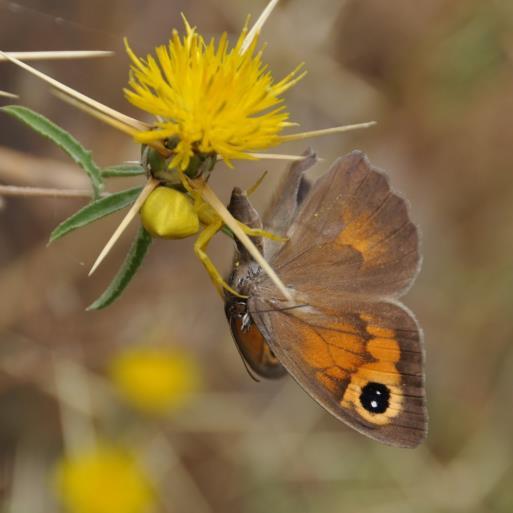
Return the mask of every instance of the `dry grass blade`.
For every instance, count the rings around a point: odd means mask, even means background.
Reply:
[[[44,158],[31,156],[24,152],[18,152],[11,149],[0,146],[0,181],[4,183],[11,183],[19,186],[21,185],[32,186],[36,177],[38,186],[59,189],[85,189],[89,186],[89,181],[83,172],[75,165],[64,163],[58,160]]]
[[[86,374],[79,365],[70,360],[66,360],[53,356],[54,379],[56,395],[59,401],[60,412],[65,449],[68,454],[79,453],[85,447],[90,447],[94,446],[96,439],[92,418],[93,414],[91,393]],[[67,406],[71,403],[80,404],[80,408]]]

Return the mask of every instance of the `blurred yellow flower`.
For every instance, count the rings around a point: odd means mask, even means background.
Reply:
[[[208,43],[184,19],[186,33],[182,40],[175,29],[168,45],[156,48],[156,59],[150,55],[144,60],[137,57],[127,45],[127,50],[132,61],[129,89],[125,89],[126,98],[137,107],[158,117],[154,129],[139,132],[135,139],[143,143],[166,140],[174,156],[170,165],[184,170],[188,167],[191,157],[196,154],[215,154],[220,156],[230,165],[231,159],[251,159],[249,152],[267,148],[282,143],[279,133],[286,127],[293,125],[288,122],[289,115],[280,96],[298,82],[305,74],[300,72],[301,65],[276,84],[267,66],[262,63],[262,51],[257,51],[258,37],[254,37],[247,48],[245,40],[248,32],[246,25],[234,47],[230,48],[226,33],[222,35],[217,45],[213,38]]]
[[[182,406],[190,400],[192,394],[198,391],[200,384],[200,371],[197,363],[183,350],[149,346],[143,347],[129,348],[115,357],[111,366],[111,377],[117,389],[123,398],[137,408],[147,413],[156,414],[162,414]]]
[[[56,470],[56,480],[57,494],[70,513],[144,513],[151,510],[155,500],[155,494],[148,475],[129,452],[110,445],[101,445],[73,456],[66,456],[58,464]]]

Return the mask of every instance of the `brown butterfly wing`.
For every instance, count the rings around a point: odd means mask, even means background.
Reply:
[[[401,305],[389,302],[347,302],[339,308],[338,313],[326,312],[312,307],[280,310],[271,302],[254,297],[248,300],[251,315],[273,351],[288,371],[311,396],[336,417],[361,432],[379,441],[401,447],[415,447],[425,438],[427,427],[423,370],[422,336],[414,317]]]
[[[292,163],[282,178],[275,190],[272,199],[263,216],[263,225],[266,230],[278,235],[285,235],[289,229],[296,215],[301,204],[307,196],[310,188],[310,183],[304,175],[306,171],[312,167],[317,161],[316,155],[310,147],[303,154],[303,159]],[[274,240],[263,238],[263,253],[266,259],[270,260],[282,245]]]
[[[420,261],[417,229],[409,218],[406,202],[392,191],[385,175],[371,166],[363,154],[356,151],[336,161],[328,172],[316,181],[300,209],[288,233],[289,240],[274,257],[272,265],[286,284],[299,291],[307,293],[310,299],[315,298],[316,303],[329,307],[344,299],[348,293],[366,297],[398,297],[404,293],[417,273]]]
[[[396,446],[414,447],[425,438],[427,418],[424,392],[422,336],[413,316],[395,300],[410,286],[418,271],[420,260],[417,229],[409,218],[406,202],[392,191],[384,174],[372,167],[362,153],[355,152],[337,161],[325,175],[315,182],[287,233],[289,239],[270,262],[295,297],[295,304],[287,304],[267,277],[263,275],[250,287],[248,306],[253,319],[279,360],[311,396],[338,418],[371,437]]]

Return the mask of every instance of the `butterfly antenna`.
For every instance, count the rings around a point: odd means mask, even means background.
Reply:
[[[301,304],[280,308],[272,308],[264,310],[258,310],[248,311],[249,315],[256,313],[256,314],[261,313],[276,312],[280,312],[292,310],[311,306],[311,305],[304,303],[306,304]]]

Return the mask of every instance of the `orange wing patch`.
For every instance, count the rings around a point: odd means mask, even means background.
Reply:
[[[339,394],[340,387],[340,383],[346,376],[346,374],[342,372],[342,379],[338,378],[331,375],[326,371],[317,371],[315,374],[315,379],[325,388],[332,394],[335,395]]]
[[[365,262],[372,262],[379,259],[383,252],[388,251],[388,248],[380,243],[383,238],[383,233],[378,228],[372,220],[372,214],[368,211],[355,217],[350,208],[346,208],[343,212],[342,216],[344,224],[344,228],[337,237],[336,244],[341,245],[345,245],[355,248],[361,255]]]
[[[400,360],[400,350],[398,342],[394,339],[390,338],[374,338],[369,340],[366,347],[369,354],[379,362],[386,364],[390,363],[395,364]]]
[[[327,345],[323,340],[320,335],[309,326],[305,324],[298,329],[298,335],[300,339],[300,345],[299,343],[301,357],[308,366],[315,369],[324,369],[333,366],[335,363]]]
[[[394,330],[370,323],[374,320],[368,315],[360,316],[367,324],[366,331],[370,336],[366,344],[366,351],[371,356],[373,361],[364,364],[354,373],[341,401],[341,406],[348,408],[353,407],[359,415],[369,422],[380,425],[386,425],[402,411],[403,396],[401,389],[401,377],[396,365],[399,361],[401,356],[399,343],[394,337],[396,336]],[[379,408],[378,400],[386,401],[386,407]],[[367,389],[369,393],[368,403],[363,399]]]
[[[296,331],[300,338],[298,342],[301,357],[308,366],[315,371],[315,379],[337,399],[343,408],[353,409],[366,421],[379,425],[386,425],[401,412],[402,405],[401,378],[396,366],[400,358],[400,348],[394,330],[377,325],[369,315],[359,316],[366,324],[365,334],[360,332],[357,327],[346,323],[336,322],[327,327],[304,324]],[[386,400],[386,406],[382,412],[378,404],[372,412],[374,399]],[[371,386],[370,391],[375,394],[375,398],[369,393],[368,403],[363,399]],[[380,387],[383,387],[380,397]]]
[[[336,382],[340,383],[348,378],[362,363],[365,356],[365,339],[357,333],[356,328],[346,323],[335,323],[328,328],[318,327],[304,324],[298,331],[301,340],[299,344],[301,357],[308,366],[319,370],[315,375],[323,384]]]
[[[367,323],[366,331],[371,335],[379,337],[392,338],[395,334],[394,330],[377,325],[375,319],[371,315],[367,314],[360,314],[361,319]]]

